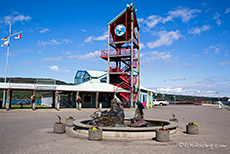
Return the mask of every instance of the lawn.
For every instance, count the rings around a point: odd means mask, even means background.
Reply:
[[[21,105],[11,105],[11,109],[15,109],[20,108],[30,109],[31,108],[32,110],[32,106],[30,105],[23,105],[21,108]],[[41,105],[35,105],[37,106],[34,108],[39,109],[52,108],[47,106]],[[2,109],[6,109],[6,106],[3,106]]]

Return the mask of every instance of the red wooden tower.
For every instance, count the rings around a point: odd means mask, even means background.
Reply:
[[[124,106],[128,106],[133,107],[133,101],[139,100],[140,79],[139,76],[140,69],[139,42],[139,28],[134,7],[132,3],[117,16],[113,20],[108,23],[108,50],[101,50],[101,58],[102,58],[108,61],[108,73],[107,82],[118,86],[124,88],[130,92],[125,94],[123,93],[119,93],[119,96],[122,101]]]

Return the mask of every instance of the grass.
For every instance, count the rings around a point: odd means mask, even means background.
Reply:
[[[36,107],[34,108],[39,109],[43,109],[52,108],[47,106],[41,105],[36,105]],[[32,109],[32,105],[23,105],[22,109]],[[21,105],[11,105],[11,109],[16,109],[21,108]],[[6,109],[6,106],[3,106],[2,109]]]

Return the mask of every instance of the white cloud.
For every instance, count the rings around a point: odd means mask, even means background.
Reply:
[[[219,54],[220,53],[220,49],[221,45],[219,43],[218,45],[210,46],[209,45],[209,49],[213,49],[215,54]]]
[[[214,20],[216,20],[216,23],[219,27],[221,24],[221,20],[219,19],[220,15],[220,14],[216,12],[213,17]]]
[[[94,40],[101,41],[107,40],[108,36],[107,37],[107,32],[106,32],[101,36],[95,37]]]
[[[140,58],[142,58],[145,54],[144,53],[140,53]]]
[[[146,48],[145,47],[145,45],[143,43],[139,43],[139,45],[140,49]]]
[[[93,40],[100,41],[102,41],[107,40],[108,36],[106,31],[103,35],[97,37],[93,36],[90,36],[84,40],[84,44],[85,43],[91,42],[91,44]]]
[[[168,46],[172,44],[173,42],[174,41],[179,39],[183,36],[181,35],[179,30],[175,30],[177,31],[169,31],[171,32],[162,31],[158,32],[159,39],[153,42],[149,42],[148,41],[147,46],[152,49],[153,48],[159,47],[164,45]]]
[[[225,12],[226,13],[230,13],[230,8],[227,8]]]
[[[186,23],[187,22],[191,19],[197,16],[197,14],[201,12],[201,10],[195,9],[182,8],[178,7],[175,11],[169,11],[169,17],[166,17],[170,19],[171,17],[171,19],[180,17],[182,20],[182,22]],[[170,21],[169,19],[168,21]]]
[[[160,22],[162,21],[162,17],[161,17],[157,15],[152,15],[148,17],[147,18],[145,22],[148,27],[151,28],[155,27],[155,25],[156,25]]]
[[[59,61],[63,58],[59,57],[55,57],[57,58],[46,58],[42,60],[40,60],[40,62],[51,61]]]
[[[191,82],[180,84],[174,86],[158,87],[152,88],[154,87],[148,87],[146,88],[153,89],[158,93],[176,94],[181,95],[203,96],[212,97],[217,97],[216,90],[219,89],[220,89],[220,96],[222,97],[226,96],[228,97],[230,96],[230,92],[229,91],[230,85],[225,83],[228,83],[230,80],[230,78],[228,77],[212,76],[214,77],[209,77],[205,79],[198,82]]]
[[[39,31],[41,33],[45,33],[50,31],[48,28],[44,28]]]
[[[71,44],[73,42],[71,40],[67,39],[63,39],[62,44]]]
[[[2,22],[4,22],[6,24],[14,23],[18,21],[22,21],[20,22],[25,21],[29,21],[31,18],[31,16],[25,16],[17,12],[14,12],[9,15],[7,16],[4,16],[4,18]]]
[[[195,9],[184,8],[178,7],[177,9],[173,11],[170,11],[166,14],[169,16],[163,17],[162,17],[158,15],[152,15],[147,17],[146,20],[142,18],[140,18],[139,17],[138,22],[146,24],[147,27],[151,29],[152,28],[154,28],[157,24],[161,23],[165,24],[167,22],[172,21],[176,18],[181,18],[182,22],[186,23],[193,18],[194,18],[198,15],[197,14],[201,12],[201,10]]]
[[[84,29],[81,29],[82,32],[88,32]]]
[[[49,66],[50,69],[55,71],[59,71],[59,70],[58,66],[54,65],[53,66]]]
[[[143,62],[147,62],[151,61],[162,60],[168,63],[168,62],[172,62],[173,59],[175,59],[171,54],[170,52],[166,52],[152,51],[153,52],[148,52],[144,54],[141,54],[141,56],[143,60]]]
[[[84,40],[84,43],[87,43],[92,41],[93,40],[93,36],[90,36]]]
[[[206,6],[207,4],[208,3],[204,2],[202,3],[202,7]]]
[[[209,25],[205,25],[200,28],[198,27],[194,28],[194,27],[190,30],[189,31],[190,34],[195,34],[193,35],[200,34],[202,32],[211,30],[211,27]]]
[[[37,61],[32,61],[22,63],[25,65],[35,64],[38,64],[42,62],[51,61],[58,61],[62,60],[62,57],[58,57],[54,58],[47,58]]]
[[[54,65],[53,66],[49,66],[50,69],[57,72],[63,72],[67,73],[70,72],[69,68],[65,67],[66,68],[59,68],[58,66]]]
[[[51,39],[53,40],[45,41],[38,41],[38,46],[54,45],[55,47],[55,45],[68,44],[72,43],[72,41],[67,39],[62,39],[64,40],[59,42],[55,39]]]
[[[219,54],[221,50],[222,47],[223,49],[223,45],[219,44],[211,46],[207,47],[209,48],[203,49],[206,51],[203,53],[207,55],[209,52],[210,51],[214,51],[214,54]]]
[[[137,19],[139,23],[144,22],[144,18],[139,18]]]
[[[76,58],[80,60],[91,59],[97,57],[99,57],[101,53],[102,52],[95,50],[97,51],[86,53],[88,54],[80,55],[72,55],[67,57],[71,59]]]
[[[157,90],[155,91],[162,93],[182,93],[183,92],[183,88],[180,87],[176,88],[172,88],[166,87],[168,88],[157,88]]]
[[[228,65],[230,65],[230,61],[224,61],[219,64],[219,65],[223,66]]]
[[[171,77],[171,80],[173,81],[177,81],[180,80],[178,81],[185,80],[187,79],[183,78],[179,78]]]
[[[66,67],[62,69],[63,71],[68,73],[69,72],[70,72],[69,68]]]

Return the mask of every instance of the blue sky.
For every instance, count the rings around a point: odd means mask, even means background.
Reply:
[[[218,95],[230,97],[230,1],[224,0],[185,0],[173,1],[169,0],[153,1],[139,0],[95,1],[77,1],[73,0],[65,1],[45,1],[41,0],[27,1],[21,0],[19,1],[14,0],[10,1],[2,1],[0,7],[1,12],[0,17],[0,37],[2,38],[8,35],[9,23],[12,22],[12,33],[23,30],[24,32],[21,40],[11,40],[8,74],[8,77],[31,77],[52,78],[72,83],[76,71],[80,69],[99,70],[107,70],[107,62],[100,58],[100,50],[107,49],[107,23],[110,21],[125,8],[127,4],[134,3],[140,27],[141,47],[141,85],[157,92],[164,93],[189,95],[204,96],[217,96],[216,91],[220,90]],[[7,47],[5,46],[0,49],[0,77],[5,77],[5,68]]]

